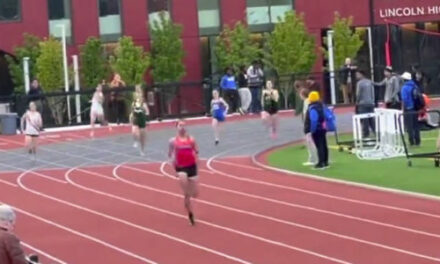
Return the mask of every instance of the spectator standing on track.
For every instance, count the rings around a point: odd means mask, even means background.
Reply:
[[[418,120],[418,107],[417,103],[415,99],[420,92],[418,87],[416,83],[412,78],[411,74],[409,72],[405,72],[402,76],[405,82],[403,86],[401,91],[402,103],[403,103],[402,107],[404,114],[404,124],[408,134],[409,140],[411,146],[420,146],[421,142],[420,135],[420,130]]]
[[[251,92],[252,98],[251,102],[250,111],[255,114],[256,113],[260,113],[262,108],[261,103],[261,91],[263,86],[264,78],[264,74],[260,64],[258,61],[254,61],[247,71],[248,83],[249,88]]]
[[[196,198],[198,195],[198,168],[197,170],[198,154],[199,150],[196,142],[194,138],[188,134],[185,128],[185,123],[183,120],[179,120],[176,125],[177,129],[177,136],[171,139],[170,140],[168,157],[174,159],[173,163],[179,179],[184,196],[184,205],[187,211],[189,220],[191,225],[195,225],[193,209],[191,203],[191,198]]]
[[[317,150],[318,154],[318,163],[314,167],[314,169],[325,169],[329,167],[328,158],[328,148],[326,136],[327,131],[324,126],[325,120],[324,106],[320,99],[319,93],[314,91],[310,93],[308,98],[309,104],[306,116],[304,127],[304,134],[311,134],[313,140]]]
[[[307,162],[302,163],[305,166],[315,166],[318,162],[317,150],[312,137],[311,133],[306,133],[305,136],[306,146],[308,153],[308,157]],[[308,98],[308,97],[310,93],[308,89],[306,88],[302,88],[299,93],[300,97],[303,102],[303,106],[302,117],[305,127],[305,120],[307,116],[307,111],[310,104]]]
[[[40,114],[37,110],[36,105],[33,101],[29,105],[29,110],[22,116],[21,121],[21,130],[24,131],[25,137],[25,144],[28,150],[28,153],[32,155],[32,158],[35,162],[36,158],[36,154],[38,142],[38,138],[40,134],[43,124],[42,118]]]
[[[391,66],[387,66],[384,71],[385,79],[379,83],[375,83],[375,85],[382,86],[386,85],[385,86],[385,91],[384,100],[386,108],[393,109],[401,109],[401,104],[399,94],[400,96],[401,85],[400,78],[394,73],[392,68]]]
[[[344,102],[346,104],[352,103],[354,95],[353,96],[353,91],[356,83],[355,76],[356,71],[357,67],[353,65],[352,66],[352,62],[350,58],[346,58],[344,66],[341,68],[340,73],[341,90],[342,90]]]
[[[123,122],[125,109],[125,104],[123,96],[122,96],[120,91],[117,91],[117,89],[122,88],[126,86],[125,82],[121,79],[121,76],[117,73],[115,73],[113,79],[110,84],[110,88],[115,89],[111,92],[110,99],[110,106],[113,117],[118,125],[122,122]]]
[[[28,264],[23,251],[20,244],[20,240],[12,233],[15,225],[16,216],[13,210],[10,206],[4,204],[0,204],[0,264]]]
[[[356,73],[356,77],[358,81],[356,88],[356,114],[363,114],[374,113],[375,101],[375,97],[374,86],[373,82],[366,77],[366,73],[359,69]],[[366,118],[362,120],[362,133],[364,138],[369,137],[371,128],[371,132],[375,133],[375,122],[374,118]]]
[[[212,94],[213,98],[211,102],[212,126],[214,131],[215,143],[215,145],[218,145],[220,140],[219,136],[220,132],[220,128],[219,127],[220,123],[224,122],[226,118],[226,114],[228,111],[229,106],[228,105],[225,101],[224,99],[219,96],[219,92],[215,89]]]
[[[247,113],[251,104],[252,100],[252,95],[248,86],[248,78],[246,69],[245,65],[240,68],[240,72],[238,76],[238,80],[239,90],[238,90],[241,102],[241,108],[244,113]]]
[[[233,72],[232,68],[227,68],[226,73],[222,78],[221,81],[220,86],[222,90],[222,94],[226,101],[230,107],[231,113],[236,113],[234,112],[239,111],[242,115],[242,111],[239,106],[239,95],[238,93],[236,80],[234,75]]]

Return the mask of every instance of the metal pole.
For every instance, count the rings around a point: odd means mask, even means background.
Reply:
[[[74,79],[74,83],[75,91],[78,92],[80,91],[79,69],[78,62],[78,57],[77,55],[73,55],[72,57],[73,61]],[[82,122],[81,117],[81,112],[80,95],[78,94],[75,95],[76,115],[76,119],[77,123],[81,123]]]
[[[335,33],[331,30],[330,29],[327,33],[327,42],[329,54],[329,62],[330,82],[331,100],[331,104],[334,105],[336,104],[336,90],[335,85],[336,87],[335,80],[335,73],[334,56],[333,37],[333,33]]]
[[[374,61],[373,50],[372,33],[372,28],[370,27],[368,27],[368,38],[369,48],[370,64],[371,80],[375,81],[374,70]]]
[[[23,65],[24,79],[24,83],[25,93],[28,94],[30,90],[30,78],[29,73],[29,62],[30,58],[28,57],[24,57],[23,60]]]
[[[69,92],[69,80],[68,71],[67,56],[67,52],[66,33],[65,24],[60,24],[59,27],[61,27],[62,38],[63,54],[64,74],[65,88],[65,92]],[[71,116],[70,101],[70,97],[71,96],[67,95],[67,108],[69,124],[71,123]]]

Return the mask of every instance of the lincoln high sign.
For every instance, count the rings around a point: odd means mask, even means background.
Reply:
[[[432,15],[436,15],[440,14],[440,5],[436,6],[427,6],[405,7],[399,7],[383,8],[379,9],[379,14],[380,18],[384,19],[385,18],[408,17],[425,16]]]

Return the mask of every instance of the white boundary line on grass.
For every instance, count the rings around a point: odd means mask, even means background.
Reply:
[[[210,158],[207,163],[207,167],[211,170],[221,175],[238,180],[238,181],[254,183],[255,184],[264,185],[282,189],[300,192],[309,194],[343,201],[376,207],[381,208],[409,213],[417,214],[421,215],[435,218],[440,219],[440,214],[434,214],[400,207],[381,204],[354,199],[344,197],[335,195],[327,194],[321,192],[311,191],[299,188],[277,184],[267,182],[259,180],[254,180],[247,178],[240,177],[214,169],[211,164],[212,164],[213,160],[221,156],[230,151],[230,150],[218,154]],[[290,175],[294,175],[294,173],[289,173]]]
[[[258,153],[251,156],[250,157],[252,161],[255,165],[268,170],[290,175],[293,176],[297,176],[316,180],[324,182],[328,182],[351,186],[358,187],[371,190],[379,191],[407,196],[411,198],[417,198],[426,199],[438,202],[440,202],[440,197],[438,196],[408,191],[401,190],[390,188],[377,186],[369,184],[358,183],[339,179],[327,178],[312,174],[293,171],[277,168],[264,164],[257,160],[257,156],[267,151],[263,151]],[[287,144],[283,144],[281,147]],[[273,148],[276,149],[277,147]]]

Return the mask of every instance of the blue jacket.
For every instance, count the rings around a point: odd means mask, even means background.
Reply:
[[[235,76],[233,75],[227,75],[227,74],[223,76],[220,83],[220,86],[222,90],[233,90],[237,89],[237,86],[235,80]]]
[[[414,89],[418,89],[417,86],[417,84],[412,80],[410,80],[405,82],[401,90],[401,96],[403,104],[405,110],[414,110],[415,103],[414,100]]]
[[[323,126],[324,120],[325,122],[324,112],[324,108],[323,104],[319,102],[316,102],[309,105],[305,120],[304,129],[305,134],[310,133],[314,133],[318,131],[322,131],[325,130]]]

